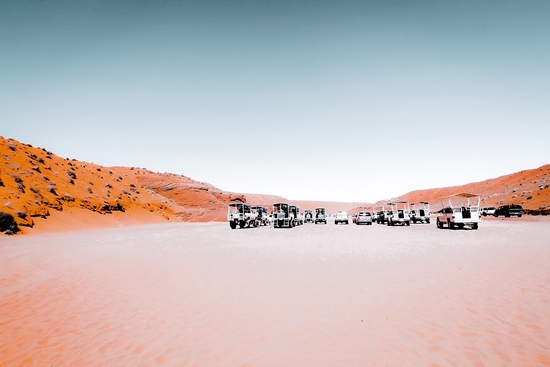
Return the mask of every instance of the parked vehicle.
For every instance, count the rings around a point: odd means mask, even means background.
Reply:
[[[328,224],[327,223],[327,216],[326,209],[322,207],[318,207],[320,208],[316,208],[315,220],[315,224],[320,223]]]
[[[257,214],[252,212],[250,204],[238,202],[239,203],[232,203],[228,204],[228,218],[229,224],[232,229],[236,229],[237,225],[241,228],[255,226],[256,226],[256,220]]]
[[[421,201],[411,204],[409,215],[410,215],[410,219],[412,223],[430,223],[430,206],[429,202]]]
[[[387,226],[403,225],[410,226],[409,206],[407,201],[396,201],[394,202],[388,203],[391,208],[390,214],[387,221]]]
[[[524,208],[520,205],[513,204],[511,205],[505,205],[501,206],[493,212],[495,217],[504,216],[506,217],[515,216],[521,217],[524,213]]]
[[[338,211],[335,215],[335,224],[343,223],[345,224],[349,224],[349,220],[348,213],[345,211]]]
[[[480,210],[482,216],[492,215],[494,216],[496,208],[494,207],[485,207]]]
[[[300,214],[300,210],[299,206],[291,205],[290,208],[291,213],[294,218],[294,224],[297,225],[302,225],[303,223],[303,218],[301,212]]]
[[[373,208],[375,214],[373,219],[379,224],[383,224],[387,223],[390,213],[390,212],[386,207],[384,204]]]
[[[371,213],[367,211],[363,211],[356,213],[355,222],[355,224],[359,225],[362,224],[372,225],[373,221]]]
[[[468,226],[477,231],[480,220],[479,209],[480,199],[480,195],[469,193],[460,193],[457,194],[441,198],[441,202],[443,207],[438,213],[436,223],[438,228],[443,228],[445,224],[450,230],[456,227],[461,228]]]
[[[274,228],[293,228],[295,225],[294,219],[294,215],[291,211],[291,205],[287,203],[282,202],[278,203],[273,203],[273,224]]]
[[[252,213],[256,213],[257,214],[256,221],[256,225],[254,226],[262,226],[260,225],[266,226],[270,224],[270,221],[267,207],[261,206],[251,206],[251,209]]]
[[[307,223],[313,223],[314,221],[313,217],[314,218],[312,210],[305,210],[304,213],[304,222]]]

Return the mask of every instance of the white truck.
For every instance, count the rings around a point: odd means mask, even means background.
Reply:
[[[251,211],[256,214],[256,222],[255,226],[266,226],[270,224],[270,221],[267,207],[263,206],[255,205],[257,206],[251,206]]]
[[[316,208],[315,219],[315,224],[319,223],[323,222],[321,223],[327,224],[327,216],[326,209],[322,207],[318,207],[320,208]]]
[[[391,206],[390,214],[388,217],[387,226],[403,225],[410,226],[409,206],[407,201],[394,201],[387,204]]]
[[[343,223],[347,225],[348,223],[349,225],[349,220],[348,213],[345,211],[338,211],[335,215],[335,224]]]
[[[480,194],[464,193],[460,193],[441,198],[442,209],[438,213],[436,222],[437,228],[442,228],[446,225],[450,229],[454,229],[455,227],[462,228],[468,226],[477,231],[481,219],[480,216]]]
[[[228,204],[228,219],[231,229],[235,229],[238,225],[240,228],[256,226],[256,219],[258,214],[252,212],[250,204],[239,202],[236,202]]]
[[[430,206],[429,202],[424,201],[420,201],[411,204],[409,215],[410,215],[410,219],[412,223],[430,223]]]
[[[295,221],[295,217],[291,210],[291,205],[283,202],[275,203],[274,202],[272,211],[273,215],[272,219],[274,228],[292,228],[296,225]]]

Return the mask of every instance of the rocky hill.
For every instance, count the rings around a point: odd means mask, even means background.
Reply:
[[[403,200],[410,203],[418,201],[426,201],[430,202],[432,210],[437,210],[441,207],[440,198],[446,196],[463,192],[475,193],[481,195],[481,207],[487,207],[492,206],[496,207],[506,204],[517,204],[522,205],[528,214],[538,215],[542,214],[547,216],[550,212],[550,164],[533,169],[530,169],[478,182],[470,183],[458,186],[420,190],[416,190],[405,194],[395,198],[395,200]],[[383,203],[381,201],[376,204]]]
[[[53,211],[60,212],[70,208],[75,208],[104,215],[115,213],[124,213],[130,210],[140,210],[171,221],[226,221],[227,204],[235,199],[258,205],[270,206],[276,201],[290,201],[280,196],[270,195],[233,193],[221,190],[207,183],[199,182],[184,176],[167,173],[156,173],[143,168],[129,167],[107,167],[58,156],[47,150],[0,137],[0,231],[9,234],[34,226],[35,218],[48,218]],[[485,181],[452,187],[412,191],[397,198],[411,202],[420,200],[429,201],[436,207],[440,197],[459,192],[472,192],[482,194],[482,206],[497,206],[504,203],[515,203],[523,205],[531,214],[546,214],[550,209],[550,164],[535,169],[527,170]],[[338,210],[347,210],[351,213],[370,204],[364,203],[342,203],[322,201],[309,201],[291,200],[303,210],[323,206],[332,214]]]

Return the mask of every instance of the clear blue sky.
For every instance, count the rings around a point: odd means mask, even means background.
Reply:
[[[292,199],[347,201],[376,201],[418,189],[463,184],[550,163],[550,1],[536,1],[252,1],[101,1],[14,1],[0,0],[0,135],[45,148],[59,155],[100,164],[145,167],[155,171],[182,174],[229,191],[276,194]]]

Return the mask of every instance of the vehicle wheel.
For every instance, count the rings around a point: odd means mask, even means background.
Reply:
[[[410,226],[410,222],[406,222],[406,225],[409,226]]]
[[[242,228],[244,228],[246,224],[246,222],[244,221],[240,221],[239,223],[239,227]]]
[[[463,223],[459,223],[458,226],[458,228],[463,229],[464,228],[464,224]]]
[[[436,220],[436,227],[438,228],[442,228],[441,223],[438,217]]]
[[[236,229],[237,225],[234,221],[230,221],[232,222],[229,222],[229,224],[231,228],[232,229]]]
[[[520,214],[519,213],[518,218],[521,218],[523,216]]]
[[[473,223],[472,228],[473,230],[477,230],[478,228],[478,223]]]
[[[429,224],[430,222],[429,218],[427,221],[426,219],[426,223]]]
[[[454,225],[448,218],[447,222],[449,230],[450,229],[454,229]]]

